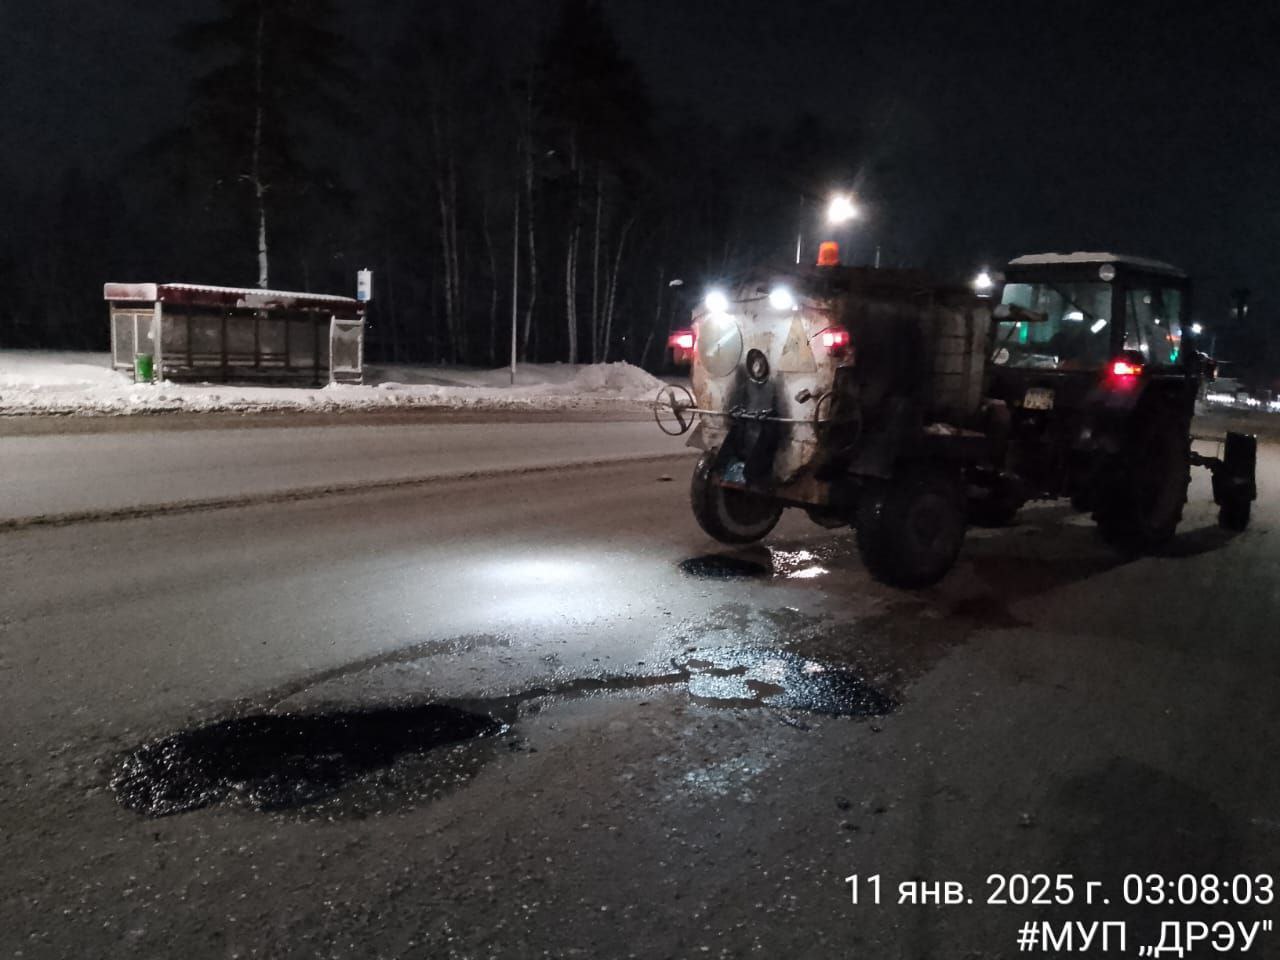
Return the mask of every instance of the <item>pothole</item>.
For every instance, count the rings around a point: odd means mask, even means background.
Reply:
[[[686,689],[693,701],[709,706],[768,708],[838,717],[875,717],[896,710],[898,702],[851,669],[786,650],[741,645],[712,647],[674,659],[664,672],[571,678],[504,696],[396,707],[250,715],[203,725],[145,744],[121,757],[109,782],[121,805],[148,817],[161,817],[230,802],[268,813],[319,804],[360,780],[362,793],[375,795],[384,790],[424,798],[429,791],[412,789],[411,780],[430,780],[436,767],[439,781],[458,782],[474,772],[464,757],[454,756],[470,742],[502,733],[520,719],[522,706],[597,696],[622,695],[650,688]],[[363,809],[380,810],[376,797],[355,804]]]
[[[893,711],[899,705],[894,698],[873,686],[861,675],[846,668],[807,658],[786,650],[733,647],[705,651],[678,664],[689,674],[688,691],[694,699],[717,705],[759,705],[832,716],[880,716]]]
[[[744,557],[730,554],[706,554],[682,560],[678,565],[680,570],[687,575],[701,579],[725,580],[734,579],[765,578],[772,575],[772,569],[764,563]]]
[[[502,732],[504,725],[491,717],[435,703],[421,706],[292,715],[258,715],[222,721],[178,733],[138,748],[121,759],[110,782],[121,805],[148,816],[163,816],[197,809],[234,798],[262,811],[290,809],[326,798],[356,779],[394,764],[399,757]]]
[[[850,563],[851,546],[843,541],[835,541],[820,548],[808,549],[785,549],[773,546],[753,546],[729,552],[703,554],[680,561],[678,567],[685,575],[699,579],[718,580],[750,579],[807,580],[823,577],[831,572],[831,567]]]

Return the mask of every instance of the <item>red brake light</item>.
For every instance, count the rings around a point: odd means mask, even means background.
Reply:
[[[669,346],[685,350],[692,350],[695,343],[695,339],[694,334],[690,331],[678,331],[670,336],[668,342]]]
[[[848,331],[839,327],[832,327],[822,331],[819,335],[821,346],[829,350],[841,350],[846,348],[850,345],[851,339]]]
[[[1140,377],[1145,366],[1135,358],[1131,359],[1123,357],[1113,360],[1106,368],[1106,384],[1110,389],[1128,393],[1138,387]]]
[[[840,265],[840,253],[838,243],[834,241],[824,241],[820,244],[817,262],[817,266],[822,267],[834,267]]]

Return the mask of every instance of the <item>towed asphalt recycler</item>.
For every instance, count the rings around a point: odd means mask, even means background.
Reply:
[[[860,555],[875,577],[909,588],[938,581],[953,565],[965,534],[965,476],[989,456],[987,437],[979,430],[990,316],[987,304],[966,287],[940,284],[919,272],[833,266],[758,271],[731,287],[711,292],[693,317],[692,396],[678,387],[665,388],[655,406],[660,425],[674,434],[693,429],[689,444],[703,450],[690,487],[693,512],[702,529],[721,542],[745,545],[769,534],[786,506],[800,508],[823,527],[856,526]]]
[[[1150,261],[1099,254],[1022,257],[1012,262],[993,299],[914,271],[828,266],[757,271],[730,287],[712,291],[693,315],[691,389],[665,387],[654,406],[659,425],[703,451],[691,483],[692,512],[705,533],[726,544],[749,544],[769,534],[787,506],[802,509],[820,526],[854,526],[860,555],[873,576],[892,585],[917,588],[940,580],[956,561],[968,522],[1005,524],[1028,499],[1069,498],[1077,508],[1091,511],[1105,537],[1125,549],[1156,550],[1171,537],[1181,515],[1192,464],[1210,468],[1222,527],[1244,529],[1254,497],[1255,438],[1231,432],[1221,439],[1221,457],[1193,451],[1191,422],[1198,385],[1210,366],[1187,335],[1190,286],[1180,270]]]

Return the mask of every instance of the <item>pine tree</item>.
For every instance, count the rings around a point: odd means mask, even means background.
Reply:
[[[313,159],[312,137],[350,120],[343,95],[351,81],[343,63],[341,38],[328,27],[333,14],[331,0],[222,0],[219,18],[187,26],[176,41],[187,54],[211,67],[191,83],[187,124],[170,139],[181,155],[187,186],[200,191],[214,220],[229,214],[231,232],[242,238],[250,228],[255,239],[258,286],[268,287],[273,224],[284,221],[316,185],[332,187],[337,179]]]
[[[565,225],[564,298],[568,362],[578,362],[582,299],[589,295],[585,316],[591,360],[599,362],[607,357],[619,275],[635,215],[635,205],[651,149],[651,106],[636,66],[624,56],[598,0],[561,0],[558,20],[547,41],[542,71],[546,107],[544,138],[561,161],[559,188]]]

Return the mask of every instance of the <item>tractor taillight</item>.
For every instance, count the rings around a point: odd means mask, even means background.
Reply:
[[[694,334],[689,331],[684,331],[673,334],[668,341],[670,346],[686,350],[693,349],[695,341]]]
[[[1126,393],[1136,389],[1145,366],[1137,358],[1121,357],[1110,362],[1106,367],[1105,384],[1111,390]]]

